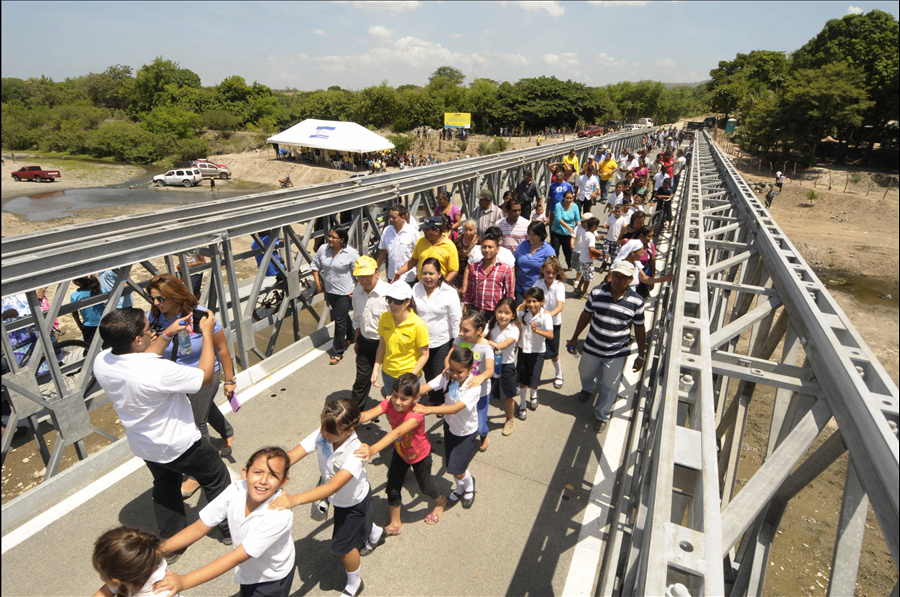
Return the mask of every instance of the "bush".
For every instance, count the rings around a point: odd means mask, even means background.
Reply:
[[[487,140],[483,141],[479,144],[478,149],[480,155],[489,155],[503,152],[507,149],[508,145],[507,141],[500,137],[496,137],[491,140]]]
[[[862,180],[862,176],[861,174],[857,172],[850,175],[850,182],[854,184],[859,184]]]
[[[810,189],[805,195],[806,199],[812,203],[819,199],[820,197],[815,191],[815,190]]]
[[[468,141],[458,141],[457,144],[457,151],[460,153],[464,153],[466,150],[468,145]]]
[[[173,156],[175,161],[181,161],[188,162],[200,158],[204,158],[209,155],[210,151],[208,141],[203,138],[180,139],[176,144]]]
[[[399,153],[406,153],[410,151],[414,138],[409,135],[403,135],[393,134],[386,137],[395,146],[395,150]]]
[[[164,152],[167,139],[158,137],[141,126],[127,121],[121,120],[105,124],[94,131],[90,142],[92,155],[99,157],[112,157],[117,161],[128,162],[142,164],[150,163],[169,152]]]
[[[226,110],[212,110],[201,115],[201,120],[204,127],[211,130],[216,130],[221,132],[223,137],[228,139],[240,124],[240,118],[236,115]]]
[[[193,132],[200,128],[201,118],[196,114],[177,107],[163,106],[158,106],[145,115],[143,123],[148,130],[155,134],[167,133],[173,135],[178,139],[183,139],[192,136]]]

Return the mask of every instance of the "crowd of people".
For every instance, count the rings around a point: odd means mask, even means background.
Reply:
[[[643,199],[648,184],[647,149],[615,156],[605,148],[581,166],[573,151],[556,167],[548,193],[542,193],[529,173],[496,204],[491,190],[483,189],[469,220],[447,194],[441,194],[435,209],[418,222],[403,204],[391,205],[375,257],[357,253],[340,226],[329,229],[311,264],[315,287],[324,297],[335,325],[330,365],[338,365],[352,346],[356,370],[349,397],[326,402],[318,426],[293,448],[263,447],[247,460],[241,481],[232,482],[220,457],[232,450],[234,431],[213,403],[219,387],[233,400],[235,373],[221,327],[180,278],[167,273],[154,277],[146,287],[153,303],[149,314],[126,304],[102,317],[95,327],[107,348],[96,357],[93,372],[117,411],[134,455],[144,459],[153,477],[153,502],[162,538],[125,526],[107,532],[96,542],[93,563],[105,584],[96,595],[170,595],[208,581],[233,568],[243,596],[288,595],[294,573],[293,508],[308,503],[321,515],[334,507],[331,552],[340,558],[347,576],[343,594],[354,597],[362,592],[361,559],[401,532],[402,484],[411,467],[420,490],[433,503],[424,523],[438,524],[447,505],[475,506],[476,482],[468,465],[476,453],[490,449],[489,407],[494,400],[505,416],[501,434],[509,437],[542,403],[545,362],[551,362],[553,389],[565,387],[560,348],[577,355],[581,336],[578,401],[587,402],[600,387],[594,414],[594,431],[600,434],[607,426],[634,338],[636,346],[635,372],[643,368],[645,355],[644,304],[654,285],[668,283],[672,274],[656,276],[654,230],[646,226]],[[234,550],[183,576],[166,569],[189,546],[214,529]],[[377,526],[365,462],[393,445],[386,488],[391,521]],[[448,496],[441,493],[432,472],[431,443],[424,420],[431,416],[442,418],[443,466],[456,484]],[[662,181],[652,198],[664,212],[683,165],[679,153],[652,160]],[[317,458],[321,479],[316,486],[292,495],[285,491],[290,468],[311,453]],[[392,430],[371,446],[360,441],[356,428],[385,414]],[[577,323],[563,344],[562,315],[569,297],[585,301]],[[183,498],[202,487],[208,502],[192,525],[187,525]],[[219,453],[209,444],[209,424],[225,441]],[[594,284],[597,259],[608,259],[606,278]],[[370,404],[371,388],[379,388],[382,400]],[[609,215],[604,224],[590,210]],[[78,292],[95,292],[92,282]],[[596,235],[605,227],[605,244]]]

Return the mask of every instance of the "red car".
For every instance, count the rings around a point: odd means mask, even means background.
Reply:
[[[27,166],[13,172],[11,175],[14,180],[18,182],[23,180],[28,181],[40,182],[47,181],[52,182],[56,179],[61,177],[60,171],[56,170],[45,170],[40,166]]]
[[[577,132],[577,137],[581,138],[588,137],[592,137],[602,135],[604,131],[602,126],[589,126],[584,129]]]

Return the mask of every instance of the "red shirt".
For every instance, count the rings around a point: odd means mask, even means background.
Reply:
[[[394,444],[396,451],[407,464],[414,464],[426,458],[432,449],[426,434],[424,422],[424,415],[410,411],[403,413],[396,411],[389,399],[385,399],[380,404],[381,411],[387,416],[392,429],[395,429],[411,418],[419,421],[414,430],[397,438]]]
[[[667,160],[664,158],[662,162],[663,166],[664,166],[665,172],[670,178],[673,177],[673,169],[674,159],[670,158]]]
[[[469,266],[469,278],[463,302],[468,305],[472,305],[477,309],[482,310],[493,311],[500,300],[505,297],[511,297],[515,294],[512,284],[512,268],[496,259],[489,273],[484,270],[482,261]]]

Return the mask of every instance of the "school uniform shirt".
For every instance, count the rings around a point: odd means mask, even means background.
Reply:
[[[351,507],[363,501],[368,494],[370,489],[363,461],[352,453],[362,445],[355,431],[337,448],[321,435],[321,431],[318,429],[302,440],[300,444],[308,454],[316,453],[321,477],[324,483],[328,482],[341,470],[347,470],[351,475],[351,479],[339,490],[329,498],[330,503],[336,507]],[[343,463],[338,467],[338,461],[343,457]]]
[[[165,576],[167,569],[167,564],[164,558],[154,571],[143,586],[135,593],[128,595],[128,597],[159,597],[159,594],[153,591],[153,587],[155,583],[161,581]],[[118,588],[111,585],[106,585],[109,591],[116,595]],[[179,597],[180,593],[176,593],[171,597]]]
[[[415,312],[410,312],[407,318],[400,326],[396,326],[394,318],[390,311],[386,311],[379,319],[378,334],[385,342],[384,360],[382,367],[383,372],[390,376],[395,378],[402,374],[413,370],[419,358],[420,349],[429,346],[430,338],[428,328],[419,316]]]
[[[311,269],[320,273],[325,293],[349,296],[356,284],[352,274],[356,261],[360,256],[354,247],[343,247],[335,254],[329,245],[323,244],[319,249],[311,264]]]
[[[177,337],[170,341],[162,356],[170,359],[173,348],[175,352],[175,362],[179,364],[191,367],[198,367],[202,349],[203,342],[202,333],[195,333],[192,327],[186,331],[190,334],[191,352],[187,354],[181,354],[178,345],[178,341]],[[152,316],[152,312],[148,312],[146,318],[151,325],[157,324],[166,330],[174,321],[161,313],[157,316]],[[212,333],[215,334],[219,332],[223,329],[217,319]],[[215,371],[219,371],[221,368],[217,357],[215,363]],[[197,305],[196,310],[206,310],[205,305]],[[183,319],[188,316],[176,317],[175,320]]]
[[[441,283],[439,287],[435,289],[429,298],[423,282],[417,282],[413,288],[413,297],[416,307],[416,312],[427,327],[429,335],[429,347],[434,348],[444,345],[459,334],[459,327],[462,315],[462,311],[457,290],[449,284]]]
[[[511,251],[514,252],[520,243],[527,239],[527,229],[530,222],[526,218],[519,216],[518,220],[514,224],[510,224],[507,218],[503,218],[495,224],[501,231],[503,235],[501,246],[506,248]]]
[[[616,222],[620,219],[616,218],[615,214],[611,214],[606,222],[607,232],[605,236],[605,240],[613,242],[617,241],[617,237],[614,235]]]
[[[371,341],[379,341],[378,327],[381,314],[389,310],[384,294],[390,289],[390,284],[379,278],[372,291],[367,293],[361,285],[357,284],[353,292],[352,301],[352,313],[351,320],[355,329],[359,329],[362,336]]]
[[[590,248],[595,247],[596,239],[596,234],[593,232],[585,231],[582,241],[582,248],[580,256],[580,260],[582,264],[588,264],[592,262],[593,258],[590,254]]]
[[[488,344],[484,343],[473,344],[463,341],[460,337],[456,337],[453,343],[454,347],[459,346],[470,349],[473,354],[473,366],[471,374],[474,376],[480,375],[486,370],[486,363],[488,359],[493,360],[494,356],[493,350]],[[481,386],[480,396],[490,394],[491,386],[491,378],[488,378]]]
[[[415,464],[430,455],[431,447],[425,428],[425,414],[415,413],[411,410],[401,413],[396,410],[389,399],[383,399],[380,404],[381,412],[387,416],[391,429],[395,429],[410,419],[418,421],[417,426],[410,432],[398,437],[394,442],[394,446],[397,453],[407,464]]]
[[[583,240],[585,229],[580,223],[575,226],[575,231],[573,245],[573,253],[580,256],[581,251],[583,244]]]
[[[173,461],[200,439],[200,433],[195,424],[192,409],[187,395],[197,393],[203,385],[203,371],[197,368],[180,365],[153,353],[130,353],[116,356],[107,349],[100,352],[94,361],[93,372],[98,382],[108,395],[124,429],[132,453],[143,460],[163,464]]]
[[[481,387],[477,386],[465,388],[458,382],[449,380],[441,374],[427,384],[434,390],[447,390],[445,405],[451,405],[461,402],[465,405],[463,409],[456,413],[445,416],[444,420],[447,422],[450,432],[457,437],[464,437],[476,433],[478,426],[477,404],[481,395]]]
[[[280,580],[293,573],[295,551],[291,533],[294,512],[290,509],[276,511],[269,509],[269,503],[283,493],[281,489],[246,516],[247,481],[239,481],[232,484],[200,511],[199,518],[205,525],[213,527],[227,519],[234,546],[242,546],[251,558],[239,564],[235,572],[235,583],[246,585]]]
[[[516,322],[512,321],[507,325],[506,329],[502,330],[496,324],[489,333],[489,339],[497,345],[511,338],[515,339],[511,345],[499,352],[501,359],[501,366],[506,365],[515,364],[515,353],[520,336],[520,332]],[[495,375],[499,372],[495,361]]]
[[[392,279],[398,269],[405,265],[412,255],[419,236],[418,232],[412,224],[404,224],[399,233],[392,225],[386,227],[379,242],[378,249],[387,251],[387,258],[386,271],[388,280]],[[413,269],[401,276],[402,281],[411,282],[415,280],[416,273]]]
[[[554,310],[560,302],[565,303],[565,287],[564,283],[558,280],[554,280],[548,289],[545,279],[542,278],[535,283],[534,287],[539,288],[544,292],[544,301],[543,305],[544,309],[548,314]],[[562,321],[562,311],[552,317],[553,325],[561,325]]]
[[[435,257],[439,262],[441,266],[441,273],[445,277],[452,271],[458,271],[459,267],[458,256],[458,251],[454,242],[444,235],[437,243],[433,245],[423,236],[417,240],[411,257],[417,260],[417,273],[421,278],[421,270],[423,262],[430,257]]]
[[[533,319],[537,324],[537,330],[553,332],[553,320],[549,313],[542,308],[536,316],[526,309],[519,315],[522,322],[522,332],[519,342],[519,346],[524,353],[533,354],[541,354],[545,352],[545,348],[546,338],[538,334],[531,329],[531,323]]]

